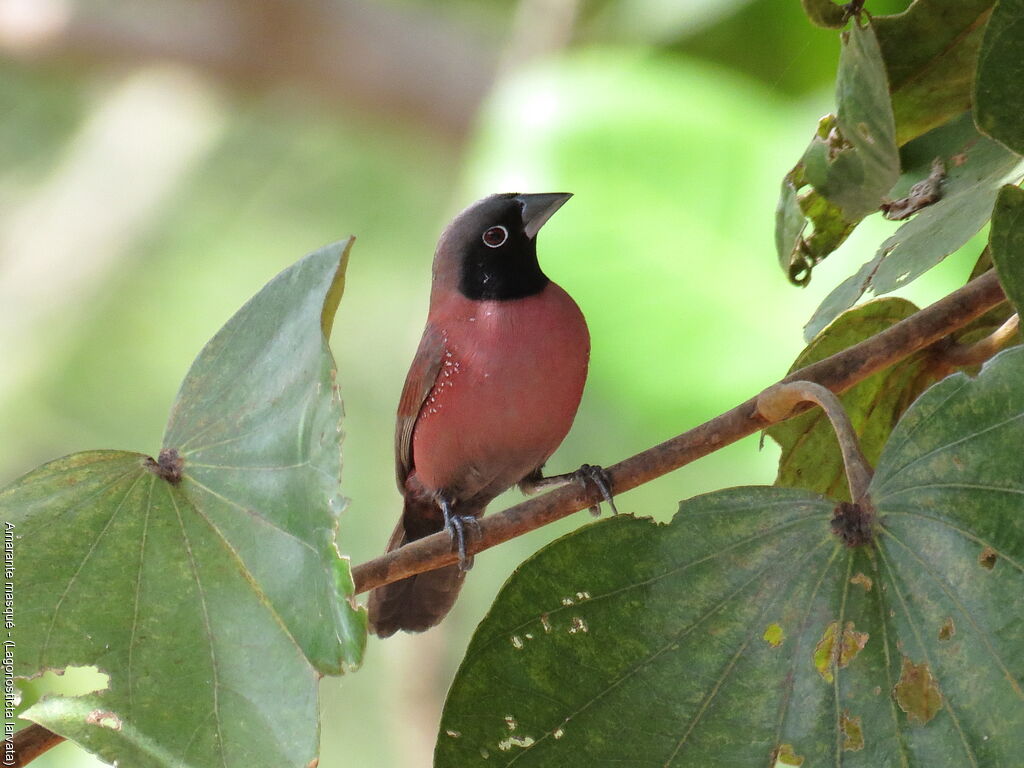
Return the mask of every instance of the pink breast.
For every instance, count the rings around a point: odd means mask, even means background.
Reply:
[[[447,344],[440,374],[417,419],[412,442],[413,463],[418,480],[430,491],[455,490],[460,500],[479,495],[494,497],[546,461],[565,437],[572,423],[583,391],[589,358],[589,336],[583,316],[573,300],[553,282],[536,296],[505,302],[473,302],[460,297],[445,302],[445,316],[431,316],[431,321],[444,332]]]

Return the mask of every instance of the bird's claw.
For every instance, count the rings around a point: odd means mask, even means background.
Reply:
[[[452,512],[450,503],[442,499],[440,505],[444,518],[444,529],[450,534],[459,554],[459,569],[466,572],[473,567],[473,557],[466,552],[466,536],[465,527],[467,523],[477,526],[478,522],[474,516],[462,516]]]
[[[619,514],[613,498],[611,477],[602,466],[585,464],[572,474],[573,479],[586,489],[589,484],[593,484],[600,492],[603,499],[610,507],[614,515]],[[589,510],[595,517],[600,515],[600,503],[590,506]]]

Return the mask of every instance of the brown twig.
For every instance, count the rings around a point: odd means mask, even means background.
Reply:
[[[757,397],[756,404],[757,413],[770,423],[786,420],[800,403],[809,402],[820,406],[832,424],[839,444],[847,476],[851,498],[854,503],[860,503],[866,495],[873,473],[860,447],[858,439],[849,417],[837,396],[830,390],[814,382],[801,380],[793,382],[781,382],[766,389]]]
[[[33,724],[16,732],[11,739],[4,741],[0,759],[4,759],[3,766],[14,768],[21,768],[66,739],[63,737],[37,724]],[[8,751],[8,742],[13,746],[14,763],[6,762]]]
[[[871,338],[816,363],[793,372],[782,381],[810,380],[838,394],[869,376],[930,345],[963,326],[1006,299],[994,271],[989,271],[955,292]],[[614,490],[621,494],[769,426],[769,422],[757,414],[755,397],[693,429],[607,468]],[[528,500],[481,520],[466,548],[471,553],[477,553],[600,502],[598,490],[570,485]],[[356,591],[360,593],[406,577],[454,563],[459,558],[452,550],[450,535],[440,532],[416,541],[354,568]]]

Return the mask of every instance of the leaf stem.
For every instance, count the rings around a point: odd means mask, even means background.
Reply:
[[[1019,314],[1014,314],[990,335],[971,344],[961,344],[953,345],[942,354],[941,358],[942,362],[954,367],[962,367],[978,365],[989,359],[1012,343],[1019,329]]]
[[[839,398],[830,390],[814,382],[802,380],[778,383],[765,390],[757,397],[756,406],[758,414],[771,423],[785,420],[801,402],[815,403],[822,408],[832,424],[841,450],[852,500],[857,505],[866,497],[867,489],[873,475],[872,470],[860,447],[856,432]]]
[[[873,374],[944,338],[1006,299],[993,269],[951,294],[871,338],[787,376],[782,382],[811,381],[839,394]],[[606,468],[616,493],[623,493],[767,427],[771,422],[758,413],[755,397],[682,434]],[[598,503],[599,491],[572,484],[520,503],[482,519],[467,543],[467,551],[472,555]],[[357,594],[420,573],[454,563],[458,559],[447,533],[441,532],[423,538],[353,568]],[[811,407],[805,404],[798,406],[790,417]]]

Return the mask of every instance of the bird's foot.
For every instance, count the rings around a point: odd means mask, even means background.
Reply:
[[[613,499],[611,478],[605,469],[597,465],[584,464],[574,472],[544,477],[540,467],[518,483],[519,487],[525,494],[532,494],[560,486],[570,482],[574,482],[586,488],[592,483],[600,492],[603,500],[608,503],[614,514],[619,514]],[[591,513],[596,516],[600,515],[600,507],[598,503],[590,508]]]
[[[596,465],[583,464],[579,469],[569,475],[573,480],[586,489],[591,483],[599,490],[604,501],[609,505],[613,514],[617,515],[618,511],[613,498],[611,477],[603,467]],[[601,514],[599,503],[588,508],[592,515],[596,517]]]
[[[466,572],[473,567],[473,557],[466,552],[466,524],[476,527],[479,523],[474,516],[462,516],[452,511],[450,502],[445,499],[440,499],[439,504],[444,517],[444,529],[450,534],[459,554],[459,569]]]

